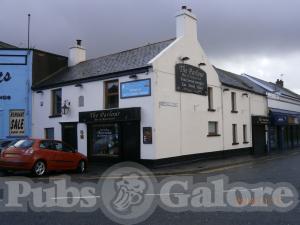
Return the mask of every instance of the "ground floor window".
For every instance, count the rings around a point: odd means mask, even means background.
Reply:
[[[118,157],[120,154],[120,143],[119,136],[120,129],[118,123],[113,123],[115,124],[101,124],[93,126],[92,131],[93,138],[92,141],[91,156],[101,156]]]
[[[231,141],[233,141],[233,145],[234,145],[238,144],[237,129],[237,124],[232,124],[232,136],[233,140]]]
[[[218,122],[214,121],[209,121],[208,124],[208,136],[214,136],[218,135]]]
[[[54,140],[54,128],[45,128],[45,139],[52,140]]]
[[[244,143],[248,143],[247,130],[247,126],[245,123],[243,126],[243,141]]]

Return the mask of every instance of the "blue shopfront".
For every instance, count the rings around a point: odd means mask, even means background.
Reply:
[[[66,65],[68,58],[32,49],[20,49],[16,48],[14,49],[0,49],[0,139],[11,137],[26,137],[31,136],[31,107],[32,103],[31,92],[31,87],[34,82],[38,82],[46,76],[55,71],[59,68]]]
[[[278,109],[270,109],[270,113],[271,123],[269,127],[270,150],[282,150],[291,149],[300,146],[300,112],[296,112]]]
[[[31,132],[31,87],[32,79],[31,81],[32,67],[32,51],[22,50],[0,50],[0,138],[30,136]]]

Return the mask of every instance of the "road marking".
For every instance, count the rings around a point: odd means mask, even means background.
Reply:
[[[178,195],[184,195],[184,193],[160,193],[156,194],[152,193],[154,194],[143,194],[146,196],[163,196]]]
[[[50,199],[54,200],[58,200],[71,199],[90,199],[99,198],[102,196],[69,196],[67,197],[54,197]]]

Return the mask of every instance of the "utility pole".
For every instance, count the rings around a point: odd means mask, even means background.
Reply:
[[[28,14],[28,26],[27,41],[27,47],[29,50],[30,46],[30,16],[32,15]]]

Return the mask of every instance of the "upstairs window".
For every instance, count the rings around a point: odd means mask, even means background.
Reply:
[[[213,101],[213,89],[212,87],[208,87],[208,111],[216,111],[214,110]]]
[[[230,112],[234,113],[237,113],[236,98],[236,93],[235,92],[231,92],[231,101],[232,111]]]
[[[61,109],[62,107],[62,90],[60,89],[55,89],[57,90],[52,90],[52,116],[60,116],[62,111]]]
[[[119,84],[118,80],[113,80],[111,81],[107,81],[103,84],[105,84],[105,107],[106,109],[113,108],[118,108],[119,106]]]

